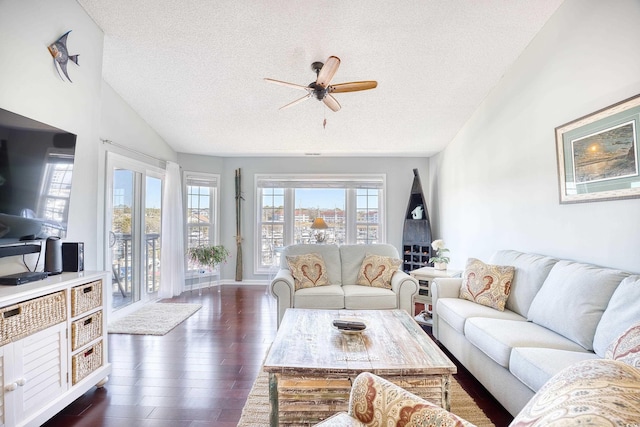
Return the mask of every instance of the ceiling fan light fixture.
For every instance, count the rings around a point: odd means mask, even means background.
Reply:
[[[330,94],[368,90],[377,87],[377,81],[363,81],[342,83],[334,85],[330,84],[340,65],[340,59],[335,56],[330,56],[325,63],[316,61],[311,64],[311,68],[317,75],[316,81],[312,82],[306,86],[265,78],[266,81],[284,86],[308,91],[308,95],[295,101],[291,102],[279,109],[285,109],[297,104],[313,96],[318,100],[323,102],[334,112],[340,111],[341,107],[337,100]]]

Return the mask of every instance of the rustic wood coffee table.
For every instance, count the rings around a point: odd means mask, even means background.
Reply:
[[[351,381],[360,373],[366,371],[383,377],[407,390],[448,410],[450,406],[449,390],[452,374],[456,373],[456,367],[408,314],[403,310],[333,310],[287,309],[264,365],[264,370],[269,373],[269,392],[271,407],[270,425],[312,425],[340,411],[347,411]],[[360,333],[343,333],[332,326],[334,319],[356,319],[367,323],[367,328]]]

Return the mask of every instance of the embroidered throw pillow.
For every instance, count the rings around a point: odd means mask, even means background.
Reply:
[[[511,289],[511,285],[515,271],[515,267],[511,266],[502,266],[486,264],[479,260],[471,257],[467,262],[460,291],[460,298],[472,301],[498,310],[503,312]]]
[[[295,290],[320,286],[328,285],[329,283],[324,260],[320,254],[314,253],[310,253],[296,256],[286,256],[287,263],[294,279]]]
[[[629,328],[609,346],[605,354],[605,358],[620,361],[640,369],[640,322],[633,325]]]
[[[387,289],[391,289],[391,278],[398,269],[402,263],[402,260],[395,258],[384,256],[370,254],[366,254],[359,271],[356,284],[360,285],[383,288]]]
[[[520,412],[509,426],[514,427],[582,426],[630,426],[637,425],[640,415],[638,400],[640,393],[640,371],[621,362],[607,359],[592,359],[573,364],[556,374],[540,389]]]

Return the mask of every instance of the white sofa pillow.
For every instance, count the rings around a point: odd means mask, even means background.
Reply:
[[[635,323],[640,322],[640,279],[640,275],[634,275],[625,278],[615,291],[599,323],[595,333],[593,346],[595,353],[604,358],[608,346],[615,340],[628,328]]]
[[[609,301],[616,288],[628,274],[621,271],[568,261],[560,261],[555,264],[532,303],[528,315],[529,320],[548,328],[574,341],[588,350],[593,350],[593,341],[596,328]]]

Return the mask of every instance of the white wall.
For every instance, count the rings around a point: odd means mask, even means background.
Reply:
[[[73,192],[70,204],[68,241],[85,241],[87,268],[95,268],[96,238],[97,221],[96,216],[98,177],[98,132],[99,110],[100,104],[103,34],[75,0],[42,1],[34,0],[1,0],[0,5],[0,57],[2,61],[2,72],[0,80],[0,107],[72,133],[77,134],[76,159],[73,178]],[[79,54],[79,67],[69,62],[68,71],[73,83],[61,80],[54,68],[53,59],[46,48],[67,30],[73,30],[68,37],[69,54]],[[0,272],[15,272],[24,270],[19,256],[0,260]]]
[[[304,173],[309,174],[328,173],[344,174],[353,173],[385,173],[387,182],[386,194],[387,204],[387,242],[401,249],[403,225],[413,179],[413,168],[418,169],[422,179],[426,198],[426,181],[428,173],[428,158],[368,158],[354,157],[342,158],[320,157],[309,158],[305,157],[243,157],[221,158],[190,155],[180,153],[178,161],[185,171],[216,173],[221,174],[221,243],[231,251],[232,256],[227,264],[222,266],[222,279],[233,280],[235,276],[236,249],[235,236],[235,192],[234,171],[239,167],[242,172],[242,188],[244,196],[242,221],[243,247],[243,277],[248,280],[265,280],[265,275],[257,276],[253,274],[254,252],[253,237],[256,231],[256,198],[254,185],[256,174],[273,173]]]
[[[575,119],[640,93],[640,57],[638,46],[640,39],[640,2],[636,0],[617,0],[613,3],[594,0],[566,0],[443,153],[431,159],[431,195],[437,229],[435,235],[444,239],[451,252],[453,267],[462,268],[468,256],[487,260],[494,251],[507,248],[550,255],[640,272],[640,199],[559,205],[554,128]]]
[[[100,139],[109,139],[121,145],[163,160],[176,160],[177,154],[102,79],[103,32],[74,0],[0,0],[0,57],[2,61],[2,77],[0,81],[0,107],[75,134],[77,138],[67,241],[85,241],[85,265],[87,269],[104,268],[102,256],[104,212],[104,150],[115,151],[157,166],[159,162],[102,143]],[[79,67],[69,62],[68,71],[73,83],[61,80],[54,67],[47,46],[68,30],[72,30],[66,41],[70,54],[79,54]],[[24,271],[21,257],[0,258],[0,273]]]
[[[165,169],[164,161],[177,161],[177,154],[111,87],[103,81],[101,96],[101,113],[99,129],[99,171],[100,181],[97,211],[98,221],[97,239],[98,245],[97,255],[99,268],[104,269],[110,268],[103,264],[104,258],[105,237],[104,230],[105,195],[106,187],[104,182],[107,152],[117,153],[155,167]],[[102,142],[104,140],[112,141],[115,145]]]

